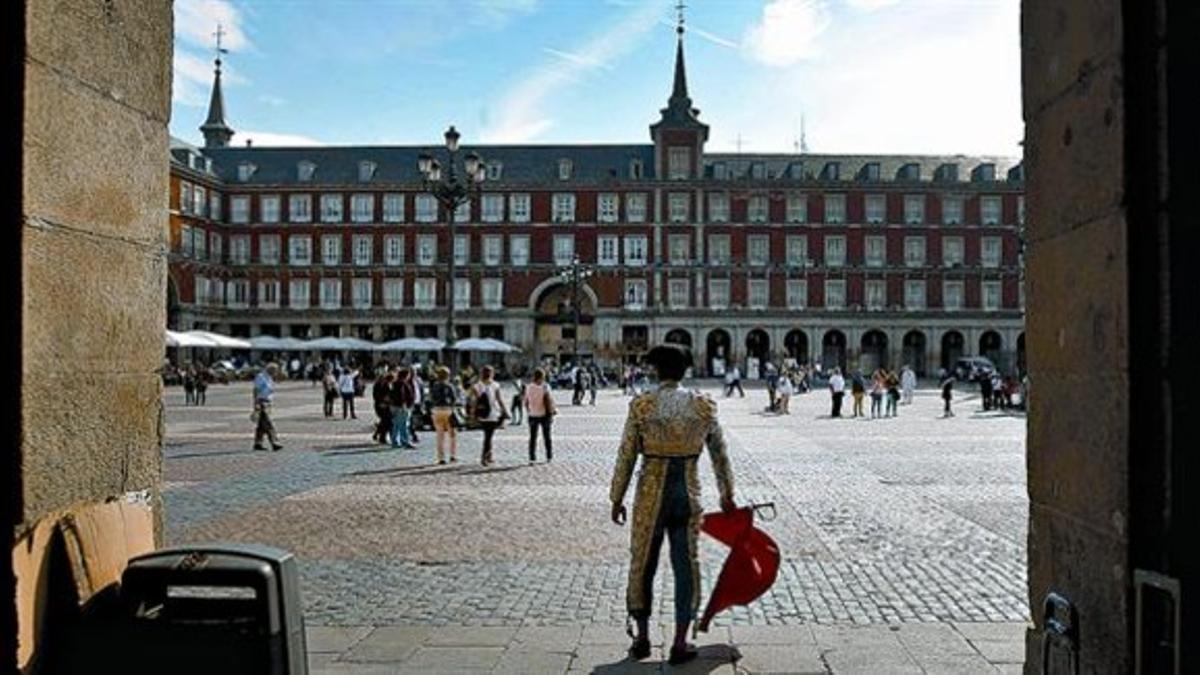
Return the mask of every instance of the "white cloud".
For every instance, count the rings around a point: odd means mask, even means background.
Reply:
[[[174,101],[186,106],[200,107],[208,105],[214,75],[212,63],[190,52],[180,49],[176,49],[173,56],[173,72],[172,95]],[[235,71],[231,71],[226,63],[223,67],[223,83],[239,85],[246,84],[247,80]]]
[[[222,46],[232,51],[245,50],[252,46],[246,34],[241,13],[229,0],[175,0],[175,36],[194,46],[209,49],[215,49],[215,33],[219,23],[223,32]]]
[[[868,12],[880,9],[893,5],[898,4],[899,0],[846,0],[848,5],[855,9]]]
[[[691,23],[687,23],[686,27],[688,35],[695,35],[707,41],[720,46],[728,48],[736,49],[740,47],[738,43],[732,40],[702,29]],[[673,29],[678,25],[675,21],[670,21],[664,18],[660,20],[660,24]]]
[[[607,68],[609,63],[631,51],[639,39],[657,24],[656,19],[664,8],[659,2],[643,1],[623,15],[618,21],[592,36],[577,49],[567,50],[544,49],[556,58],[517,78],[518,84],[507,92],[495,107],[495,113],[481,135],[485,143],[518,143],[532,141],[554,127],[556,121],[549,112],[555,99],[561,98],[567,86],[581,82],[580,77],[590,71]]]
[[[826,30],[831,22],[829,9],[822,0],[772,0],[764,6],[760,19],[746,30],[742,44],[751,57],[764,64],[778,67],[791,65],[801,60],[815,56],[818,52],[817,40]]]
[[[243,146],[249,138],[255,146],[314,146],[323,145],[322,141],[303,135],[248,130],[244,131],[236,131],[229,144],[233,146]]]

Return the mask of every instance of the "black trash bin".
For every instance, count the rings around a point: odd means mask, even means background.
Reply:
[[[266,546],[245,544],[217,544],[161,550],[132,559],[122,577],[121,592],[126,637],[125,655],[137,671],[181,673],[307,675],[305,639],[297,564],[292,553]]]

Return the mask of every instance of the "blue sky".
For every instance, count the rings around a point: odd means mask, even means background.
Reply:
[[[466,142],[515,143],[649,142],[648,130],[670,93],[675,38],[672,0],[177,0],[172,134],[198,143],[212,79],[213,33],[219,21],[226,32],[225,100],[229,123],[238,131],[234,144],[252,137],[257,145],[348,144],[415,144],[437,142],[447,124],[456,124]],[[950,153],[1019,155],[1023,129],[1020,104],[1019,0],[691,0],[687,5],[686,55],[691,96],[711,130],[708,151],[745,152],[790,152],[796,146],[803,117],[809,151],[836,153]]]

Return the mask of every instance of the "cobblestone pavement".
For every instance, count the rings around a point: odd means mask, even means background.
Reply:
[[[569,395],[560,391],[553,463],[527,464],[525,426],[500,431],[496,438],[496,466],[479,466],[479,433],[461,435],[458,465],[433,465],[433,433],[422,433],[418,450],[391,450],[371,442],[371,403],[359,398],[359,420],[324,419],[319,391],[304,383],[286,383],[276,399],[276,423],[286,449],[276,452],[251,451],[250,384],[212,386],[206,407],[185,407],[180,389],[167,390],[166,539],[169,545],[218,540],[263,542],[293,551],[300,561],[307,623],[311,626],[362,627],[392,626],[427,631],[420,640],[469,627],[509,630],[591,627],[622,638],[628,531],[608,522],[608,484],[628,400],[614,390],[602,391],[595,406],[569,406]],[[796,396],[790,416],[765,415],[766,392],[748,389],[746,398],[723,398],[714,390],[731,448],[738,502],[775,502],[778,517],[761,525],[779,543],[784,559],[775,587],[751,606],[723,613],[714,623],[722,630],[795,626],[797,630],[866,626],[920,631],[955,625],[1004,625],[1017,634],[1028,617],[1025,583],[1026,499],[1023,416],[980,411],[978,399],[968,394],[956,401],[957,417],[943,419],[936,390],[924,390],[893,419],[829,419],[827,393]],[[723,546],[706,540],[701,549],[704,589],[709,590],[724,557]],[[656,600],[670,617],[671,578],[664,560]],[[716,508],[715,482],[702,459],[705,508]]]

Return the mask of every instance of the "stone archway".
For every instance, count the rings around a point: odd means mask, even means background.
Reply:
[[[1021,332],[1018,337],[1016,343],[1016,360],[1017,374],[1022,375],[1027,372],[1026,347],[1026,342],[1025,333]]]
[[[965,340],[961,332],[951,330],[944,333],[941,340],[941,355],[940,364],[942,368],[948,371],[952,369],[956,361],[964,356]]]
[[[692,337],[690,332],[685,329],[676,328],[669,331],[664,338],[665,343],[680,345],[692,350]]]
[[[705,365],[707,373],[712,376],[722,376],[729,366],[732,355],[732,339],[729,332],[723,329],[714,329],[707,334],[705,342],[706,352],[706,360]]]
[[[822,346],[821,363],[822,369],[828,371],[834,368],[839,368],[845,373],[847,362],[846,335],[839,330],[833,329],[826,332],[822,340]]]
[[[167,274],[166,302],[167,328],[174,330],[180,330],[179,320],[180,321],[181,304],[179,296],[178,287],[172,275]]]
[[[861,350],[859,360],[859,369],[864,372],[872,372],[880,368],[888,368],[888,339],[885,333],[876,329],[872,329],[863,334],[860,344]]]
[[[552,277],[539,285],[531,295],[531,305],[534,315],[536,352],[539,357],[549,356],[554,358],[570,360],[576,351],[583,360],[595,352],[594,322],[598,302],[594,291],[585,284],[581,284],[576,295],[570,285]],[[576,301],[578,301],[578,326],[576,320]]]
[[[927,375],[926,348],[927,339],[923,331],[913,330],[905,334],[902,341],[902,361],[911,368],[920,377]]]
[[[761,376],[762,369],[770,358],[771,343],[769,334],[761,328],[755,328],[747,333],[745,340],[746,356],[747,362],[746,373],[747,377],[756,378]]]
[[[787,355],[796,360],[797,363],[804,364],[809,361],[809,353],[808,336],[802,329],[793,329],[786,334],[784,340],[784,345]]]
[[[996,331],[992,330],[988,330],[980,335],[978,349],[978,355],[988,358],[999,370],[1006,370],[1004,361],[1003,340],[1000,334]]]

